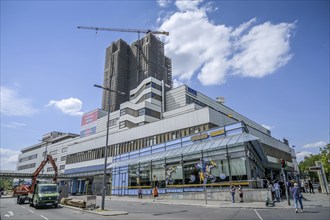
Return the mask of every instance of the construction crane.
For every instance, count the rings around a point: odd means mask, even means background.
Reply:
[[[168,36],[169,36],[169,32],[163,31],[156,31],[150,30],[134,29],[116,28],[111,28],[95,27],[81,26],[76,27],[79,29],[86,29],[98,31],[100,30],[102,31],[106,31],[123,32],[127,32],[136,33],[141,34],[139,33],[144,33],[149,34],[147,33],[158,34],[162,34]]]
[[[79,29],[82,29],[95,30],[97,34],[98,30],[105,31],[123,32],[138,33],[138,37],[137,50],[138,55],[137,58],[138,71],[137,78],[137,83],[139,83],[139,77],[141,73],[140,55],[141,51],[140,46],[140,34],[143,33],[147,34],[149,33],[156,34],[160,34],[164,35],[169,36],[169,32],[163,31],[158,31],[138,29],[134,29],[118,28],[109,28],[97,27],[81,26],[76,27]]]

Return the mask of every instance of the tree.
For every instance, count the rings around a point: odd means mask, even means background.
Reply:
[[[7,190],[11,190],[13,187],[13,179],[11,178],[0,178],[0,188],[2,188],[7,191]]]
[[[329,180],[330,176],[330,162],[329,164],[330,158],[330,144],[327,144],[325,147],[321,148],[320,149],[320,153],[315,155],[305,156],[304,160],[299,163],[299,168],[301,173],[305,173],[309,174],[310,178],[313,179],[318,179],[317,172],[310,172],[308,167],[315,166],[315,161],[321,161],[323,164],[325,174],[327,179]]]

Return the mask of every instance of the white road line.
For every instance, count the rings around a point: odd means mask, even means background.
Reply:
[[[19,206],[22,208],[26,210],[27,209],[23,206]]]
[[[34,213],[32,210],[28,210],[29,212]]]
[[[3,216],[10,218],[8,217],[14,216],[14,213],[12,211],[8,211],[8,214],[6,214]]]
[[[254,209],[255,213],[256,213],[260,220],[264,220],[263,219],[257,211],[258,210]]]
[[[46,220],[48,220],[48,218],[44,217],[46,216],[41,215],[40,216]]]

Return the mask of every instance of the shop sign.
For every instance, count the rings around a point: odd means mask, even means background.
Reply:
[[[309,166],[309,171],[317,171],[321,170],[321,167],[319,166],[311,166],[310,168]]]
[[[224,129],[220,129],[222,130],[217,130],[210,133],[211,138],[212,137],[221,135],[225,133]]]
[[[191,141],[196,141],[205,139],[209,137],[209,135],[207,134],[200,134],[202,135],[198,135],[191,137]]]

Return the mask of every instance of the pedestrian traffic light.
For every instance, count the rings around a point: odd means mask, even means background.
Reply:
[[[281,159],[281,167],[284,168],[285,168],[286,165],[285,160]]]

